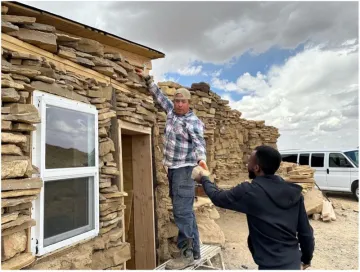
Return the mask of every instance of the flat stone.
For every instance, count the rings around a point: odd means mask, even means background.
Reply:
[[[23,223],[31,220],[30,216],[22,215],[21,215],[15,220],[1,225],[1,230],[7,229],[11,227],[17,226],[23,224]]]
[[[3,102],[16,102],[20,100],[20,96],[17,91],[13,88],[2,88],[1,91],[1,97]]]
[[[34,30],[45,32],[47,32],[54,33],[56,30],[57,29],[53,26],[48,25],[39,23],[33,23],[31,24],[26,24],[22,26],[24,28]]]
[[[2,80],[1,83],[1,87],[8,88],[13,88],[19,90],[23,90],[24,88],[25,87],[21,84],[19,84],[13,81],[6,80]]]
[[[108,140],[99,144],[99,155],[100,157],[104,156],[109,153],[115,151],[114,142],[110,139],[108,139]]]
[[[13,52],[12,51],[11,56],[13,59],[17,59],[30,60],[41,61],[41,58],[35,55],[29,54],[30,53],[17,52]]]
[[[116,212],[112,213],[111,213],[105,216],[101,217],[100,216],[100,221],[109,221],[114,219],[118,217],[118,213]]]
[[[78,51],[74,50],[77,56],[83,58],[90,59],[88,60],[92,60],[97,57],[95,56],[93,56],[93,55]]]
[[[11,59],[10,62],[12,65],[22,65],[22,60],[20,59]]]
[[[20,30],[19,29],[19,27],[9,22],[3,21],[2,19],[1,25],[1,29],[2,33],[10,33],[16,31]]]
[[[106,99],[104,98],[94,98],[89,101],[93,104],[100,104],[106,102]]]
[[[24,231],[17,232],[13,234],[3,237],[2,246],[3,244],[2,257],[2,261],[5,261],[13,257],[17,254],[22,252],[26,250],[27,244],[27,238],[26,231],[22,230]]]
[[[115,247],[110,248],[109,250],[103,251],[95,251],[92,257],[92,262],[91,269],[94,270],[101,270],[109,267],[113,267],[121,264],[125,262],[131,258],[131,254],[130,245],[129,243],[123,243],[122,245]]]
[[[30,78],[20,75],[16,74],[11,74],[11,78],[14,80],[20,80],[26,83],[30,83]]]
[[[26,140],[26,136],[21,134],[16,134],[8,132],[2,132],[1,135],[1,142],[4,143],[25,143],[27,139]]]
[[[111,185],[113,186],[103,189],[100,190],[101,193],[108,193],[119,192],[119,190],[117,186],[115,185]]]
[[[40,117],[38,112],[30,112],[32,113],[15,114],[3,115],[1,116],[2,120],[7,121],[23,122],[26,123],[31,124],[40,123],[41,121]]]
[[[1,190],[3,191],[16,190],[24,190],[35,189],[39,189],[42,187],[43,183],[41,179],[39,178],[27,178],[23,179],[12,179],[2,180],[1,186]]]
[[[20,269],[25,267],[28,266],[35,261],[35,256],[32,255],[32,253],[21,253],[21,254],[14,257],[6,261],[2,262],[1,266],[2,270],[20,270]]]
[[[99,114],[98,119],[100,121],[104,120],[109,118],[116,117],[116,112],[114,111],[110,111],[102,114]]]
[[[113,198],[118,198],[127,196],[129,195],[125,192],[115,192],[111,193],[107,193],[102,195],[108,199]]]
[[[65,34],[60,33],[56,33],[58,43],[59,42],[76,42],[81,40],[81,38],[79,38]]]
[[[28,29],[21,28],[17,31],[15,31],[8,34],[15,37],[19,39],[34,45],[52,53],[56,53],[57,51],[56,35],[52,33],[40,32],[40,31]]]
[[[8,155],[17,155],[22,156],[23,154],[21,148],[13,144],[6,144],[1,146],[1,154]]]
[[[133,66],[127,63],[121,61],[117,61],[119,62],[115,62],[124,68],[127,72],[133,72],[135,70]]]
[[[108,76],[113,76],[115,72],[113,68],[111,67],[96,66],[91,69],[93,69],[98,72]]]
[[[22,67],[13,67],[15,66],[10,67],[4,66],[2,64],[2,72],[12,73],[21,75],[32,78],[36,76],[41,74],[43,72],[37,71],[39,70],[30,69]]]
[[[2,156],[1,171],[1,177],[2,179],[6,179],[22,177],[26,175],[32,170],[32,166],[29,160],[29,158],[22,156]]]
[[[36,195],[40,193],[40,189],[29,189],[27,190],[21,190],[9,191],[1,192],[1,197],[4,198],[9,198],[25,196]]]
[[[87,96],[91,97],[92,98],[102,98],[102,93],[100,91],[96,91],[88,90],[87,92]]]
[[[112,67],[113,65],[114,64],[110,61],[109,60],[94,56],[92,60],[96,66],[105,67]]]
[[[56,80],[52,78],[41,75],[39,76],[35,76],[34,79],[37,80],[50,84],[56,83],[55,82]]]
[[[113,229],[117,227],[117,223],[110,225],[108,225],[105,227],[101,227],[100,230],[100,235],[102,235],[106,233],[107,233]],[[101,224],[103,226],[104,224],[102,221]]]
[[[95,65],[92,61],[86,58],[78,57],[77,57],[75,62],[86,67],[94,67]]]
[[[124,58],[123,57],[120,53],[105,53],[104,56],[104,58],[114,61],[120,61]]]
[[[32,208],[32,204],[33,203],[30,202],[21,204],[15,206],[7,207],[7,211],[11,213],[16,211],[27,210],[31,208]]]
[[[18,16],[16,15],[2,15],[2,20],[8,22],[18,24],[30,24],[35,23],[36,19],[35,17]]]
[[[119,217],[115,218],[111,220],[107,221],[102,221],[103,225],[102,223],[103,227],[106,227],[117,223],[122,219]],[[117,226],[116,224],[115,227]]]
[[[11,121],[7,121],[1,120],[1,129],[2,131],[7,130],[12,130],[12,123]]]
[[[30,124],[22,123],[14,123],[12,126],[12,131],[26,132],[31,131],[35,131],[36,129],[36,127]]]
[[[75,53],[68,51],[67,51],[60,49],[58,52],[58,56],[62,57],[63,58],[69,59],[73,61],[75,60],[75,62],[77,57]]]
[[[85,97],[76,93],[77,92],[67,90],[67,89],[62,88],[58,83],[49,84],[39,81],[33,81],[32,83],[31,81],[31,86],[38,90],[61,96],[82,102],[89,103],[88,99]]]
[[[1,6],[1,14],[7,14],[8,12],[8,7],[6,6]]]
[[[305,193],[304,198],[305,209],[308,216],[316,213],[321,213],[321,212],[323,208],[323,196],[321,192],[321,191],[314,189],[311,190]]]
[[[38,113],[38,111],[36,107],[34,105],[30,104],[24,104],[12,103],[10,106],[10,114],[15,114],[32,113]]]
[[[1,216],[1,224],[3,224],[16,220],[18,218],[19,212],[15,212],[11,213],[5,214]]]
[[[74,45],[74,48],[79,51],[90,54],[103,57],[102,56],[104,55],[104,46],[100,43],[96,41],[84,38],[80,38],[82,39]]]
[[[32,66],[41,67],[41,63],[39,61],[33,60],[22,60],[21,65],[28,66]]]
[[[16,206],[21,204],[28,203],[36,199],[39,196],[28,196],[26,197],[22,197],[6,199],[1,199],[2,207],[7,207]]]
[[[99,187],[100,189],[110,187],[111,185],[111,181],[107,181],[105,182],[101,182],[99,183]]]
[[[106,129],[103,127],[99,129],[98,132],[99,137],[107,137],[108,135]]]
[[[112,63],[112,66],[116,73],[120,74],[120,75],[125,77],[129,75],[128,74],[126,70],[127,69],[125,69],[121,66],[115,63]]]

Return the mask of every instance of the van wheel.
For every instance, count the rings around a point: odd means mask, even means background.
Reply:
[[[359,192],[358,181],[355,181],[352,185],[352,192],[355,197],[357,200],[358,202],[359,200]]]

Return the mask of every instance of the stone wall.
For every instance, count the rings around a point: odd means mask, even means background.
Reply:
[[[2,32],[43,49],[114,79],[119,83],[124,83],[122,90],[118,90],[107,84],[67,70],[65,66],[38,55],[2,48],[2,71],[1,86],[2,106],[1,110],[2,124],[1,142],[2,146],[2,196],[2,269],[18,269],[31,265],[28,269],[121,269],[123,263],[130,259],[130,245],[124,241],[122,219],[125,207],[123,200],[127,193],[120,191],[114,181],[119,174],[118,167],[114,159],[115,146],[111,135],[111,119],[115,119],[117,115],[134,122],[139,118],[132,113],[131,117],[122,115],[129,104],[120,102],[116,104],[112,100],[116,93],[121,102],[122,93],[130,93],[131,88],[142,88],[144,84],[135,83],[132,79],[138,80],[133,67],[121,54],[106,52],[103,45],[96,41],[77,37],[58,32],[53,26],[36,23],[36,18],[13,15],[8,7],[2,6]],[[38,170],[31,162],[31,132],[36,130],[36,126],[40,121],[39,113],[31,103],[32,93],[35,89],[40,91],[93,105],[98,109],[99,131],[99,162],[100,178],[99,182],[100,196],[100,232],[99,237],[80,245],[45,256],[38,260],[31,254],[28,242],[29,229],[37,223],[31,217],[31,201],[37,198],[43,183],[38,176]],[[136,111],[146,115],[145,119],[150,117],[151,103],[140,99],[140,103],[136,102]],[[137,91],[128,96],[136,99],[146,96]]]

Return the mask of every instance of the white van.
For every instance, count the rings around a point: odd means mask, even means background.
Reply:
[[[331,150],[289,150],[279,151],[283,161],[296,163],[300,165],[309,165],[316,170],[314,176],[316,182],[320,189],[326,191],[350,192],[358,199],[359,198],[358,177],[359,149],[347,150],[341,150],[333,149]]]

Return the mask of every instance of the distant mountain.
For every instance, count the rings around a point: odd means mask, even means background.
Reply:
[[[82,167],[91,166],[95,166],[95,149],[89,154],[73,148],[68,149],[57,146],[46,144],[46,169],[63,168]]]

